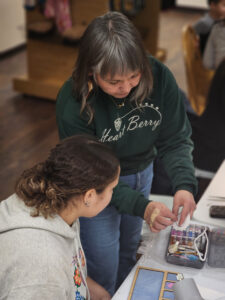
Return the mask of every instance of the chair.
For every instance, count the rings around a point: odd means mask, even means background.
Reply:
[[[191,105],[193,109],[198,115],[202,114],[206,106],[206,102],[209,86],[214,73],[213,71],[209,70],[204,67],[202,61],[202,57],[199,48],[197,47],[198,39],[196,34],[193,28],[189,24],[183,28],[182,33],[182,44],[184,60],[186,73],[188,92],[188,97]]]
[[[13,86],[16,91],[37,97],[40,97],[55,101],[60,88],[68,77],[71,76],[76,58],[78,54],[78,48],[76,44],[72,45],[64,43],[62,37],[54,31],[52,33],[42,37],[36,38],[28,36],[27,41],[27,74],[13,79]],[[76,38],[80,36],[82,32],[89,22],[97,16],[106,13],[108,10],[108,0],[71,0],[71,15],[73,26],[73,30],[72,35]],[[43,23],[46,19],[37,5],[35,9],[33,10],[26,11],[26,21],[27,27],[28,29],[31,23],[38,22]],[[69,38],[66,35],[65,38]]]
[[[165,61],[167,54],[166,49],[158,48],[158,38],[160,15],[160,7],[161,1],[159,0],[150,1],[150,0],[146,1],[142,0],[135,1],[123,0],[111,0],[111,9],[125,13],[133,23],[140,33],[143,40],[144,45],[147,51],[161,61]],[[137,10],[135,13],[135,8],[131,8],[137,6]]]

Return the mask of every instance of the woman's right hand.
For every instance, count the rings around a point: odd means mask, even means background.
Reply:
[[[148,223],[151,231],[154,232],[159,232],[164,229],[168,226],[172,225],[177,219],[176,215],[172,213],[172,211],[164,204],[160,202],[151,201],[147,206],[145,210],[144,216],[144,220]]]

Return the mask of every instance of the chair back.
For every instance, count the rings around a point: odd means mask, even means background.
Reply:
[[[198,38],[193,28],[189,24],[183,28],[182,35],[182,44],[186,75],[187,80],[188,96],[191,105],[193,109],[198,115],[202,114],[206,106],[206,102],[209,86],[214,73],[213,71],[206,69],[203,65],[202,58],[198,44]]]

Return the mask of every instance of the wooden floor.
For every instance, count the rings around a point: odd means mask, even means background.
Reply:
[[[26,73],[26,48],[12,53],[0,58],[0,155],[0,201],[13,193],[15,182],[19,175],[22,171],[45,159],[50,149],[57,143],[58,139],[55,116],[55,103],[50,101],[22,95],[12,90],[12,78]],[[172,9],[161,12],[160,19],[159,47],[167,49],[167,58],[166,63],[174,74],[178,83],[183,90],[186,91],[186,82],[181,47],[181,28],[186,24],[190,24],[196,21],[202,13],[194,11],[177,9]],[[202,184],[200,192],[202,193],[206,184]]]

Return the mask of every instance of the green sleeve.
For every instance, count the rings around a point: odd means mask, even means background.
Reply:
[[[124,183],[120,181],[119,181],[118,185],[115,187],[112,198],[111,203],[120,213],[126,213],[131,215],[138,216],[143,218],[146,207],[149,203],[151,201],[147,199],[139,192],[130,188],[129,186]]]
[[[164,115],[160,132],[159,138],[156,144],[159,158],[161,158],[166,171],[171,180],[174,192],[182,189],[190,191],[195,196],[197,192],[197,182],[194,173],[194,166],[192,160],[193,143],[190,138],[191,134],[191,127],[186,114],[181,93],[171,72],[164,66],[162,77],[162,85],[164,104]]]

